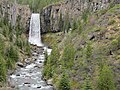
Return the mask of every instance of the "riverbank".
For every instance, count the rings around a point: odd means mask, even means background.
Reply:
[[[30,58],[25,59],[25,62],[20,66],[19,64],[19,68],[16,69],[14,73],[10,76],[9,80],[10,82],[10,86],[14,88],[12,89],[27,90],[34,90],[32,89],[39,90],[53,90],[53,86],[52,85],[48,85],[46,82],[46,81],[43,80],[42,76],[42,72],[44,63],[45,55],[44,56],[45,50],[47,48],[43,47],[33,47],[32,50],[32,57]],[[49,51],[51,50],[46,50]]]

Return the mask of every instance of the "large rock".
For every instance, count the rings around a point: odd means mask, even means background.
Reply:
[[[18,65],[16,66],[23,67],[24,67],[24,64],[20,62],[15,63]]]
[[[47,84],[49,85],[53,85],[53,79],[49,79],[48,81],[47,79]]]

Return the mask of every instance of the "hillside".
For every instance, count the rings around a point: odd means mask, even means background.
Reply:
[[[120,88],[120,72],[119,68],[120,64],[120,36],[120,17],[119,19],[120,14],[119,9],[120,11],[120,5],[116,3],[115,7],[114,5],[105,9],[94,11],[96,12],[89,12],[88,8],[88,12],[84,12],[78,19],[74,18],[73,22],[70,27],[72,28],[65,33],[56,33],[52,34],[50,33],[43,36],[43,41],[52,46],[53,48],[52,54],[48,57],[46,63],[45,62],[44,74],[46,79],[50,79],[53,78],[53,82],[57,90],[63,90],[65,89],[60,89],[60,84],[63,79],[64,73],[67,77],[68,81],[64,81],[61,83],[66,82],[71,82],[67,85],[72,89],[70,90],[119,90]],[[70,26],[65,26],[68,27]],[[49,71],[48,69],[49,66]],[[66,89],[69,90],[71,89]]]
[[[23,62],[25,58],[31,55],[30,48],[30,46],[27,40],[26,33],[25,35],[26,30],[23,28],[26,26],[21,26],[20,23],[20,19],[18,18],[16,18],[15,26],[14,27],[10,21],[9,14],[9,12],[8,14],[10,7],[5,7],[11,3],[9,2],[0,2],[0,3],[4,3],[0,5],[0,87],[3,87],[8,85],[8,76],[13,73],[16,68],[17,67],[16,62]]]

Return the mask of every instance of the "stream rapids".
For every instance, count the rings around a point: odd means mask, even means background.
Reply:
[[[38,48],[34,48],[32,51],[32,57],[30,58],[25,59],[25,64],[24,62],[23,67],[20,67],[16,69],[14,73],[10,76],[10,84],[13,85],[14,85],[15,90],[54,90],[53,86],[52,85],[48,85],[44,79],[43,81],[42,74],[43,68],[45,57],[44,53],[45,51],[46,48],[47,50],[49,54],[51,51],[51,49],[47,49],[48,48],[42,47],[36,47]]]

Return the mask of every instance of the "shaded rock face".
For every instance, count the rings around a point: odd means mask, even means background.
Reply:
[[[42,33],[50,32],[53,31],[51,32],[56,32],[60,31],[59,24],[60,10],[59,12],[61,4],[56,4],[58,5],[49,5],[51,6],[44,8],[46,9],[43,9],[41,13],[41,18],[40,16],[41,20],[41,29]]]
[[[0,17],[4,17],[8,19],[8,21],[13,25],[11,26],[16,26],[17,18],[20,23],[22,27],[23,25],[23,28],[27,29],[29,26],[29,20],[31,13],[30,9],[28,5],[22,5],[15,3],[11,2],[8,0],[0,0]]]
[[[65,0],[64,3],[54,4],[56,5],[51,5],[47,7],[44,8],[41,13],[41,27],[42,33],[51,32],[57,32],[63,30],[61,29],[67,17],[68,19],[68,16],[70,21],[73,20],[71,19],[75,17],[76,18],[80,17],[83,14],[81,13],[88,9],[91,12],[95,12],[95,11],[104,9],[108,8],[111,3],[114,2],[114,4],[116,4],[120,3],[120,0],[113,0],[115,1],[111,0]],[[62,20],[61,18],[62,16]]]
[[[50,30],[50,22],[51,12],[52,6],[50,6],[45,9],[43,9],[42,13],[41,11],[40,20],[41,18],[40,22],[42,33],[47,32]]]

